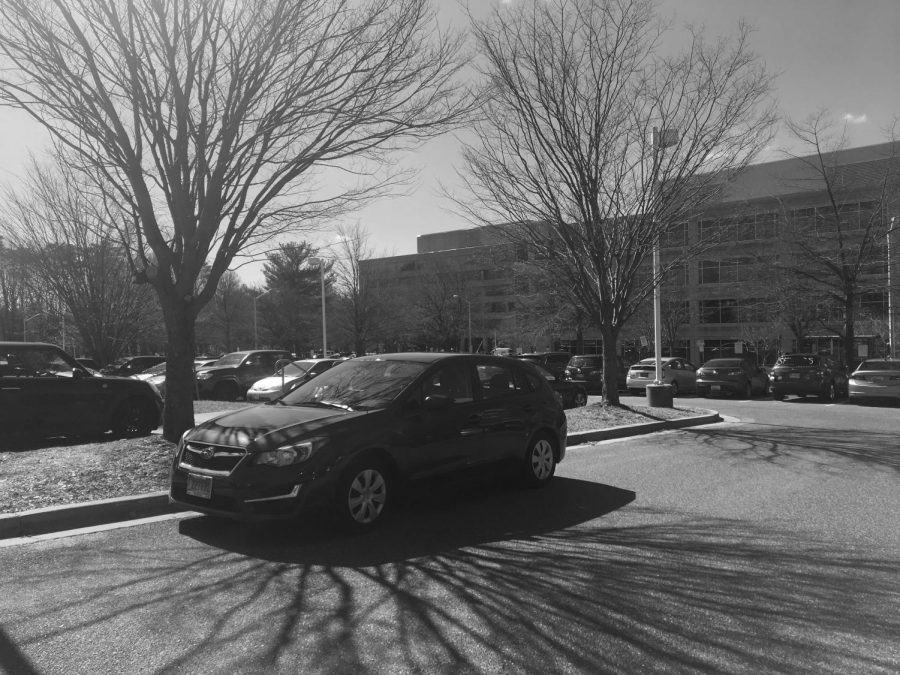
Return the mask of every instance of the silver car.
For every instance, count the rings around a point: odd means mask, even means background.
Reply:
[[[662,383],[671,385],[673,396],[682,393],[692,393],[696,391],[696,366],[685,359],[678,357],[662,357],[661,362],[662,370],[661,379]],[[630,366],[626,379],[626,385],[628,392],[634,395],[640,395],[645,391],[648,384],[653,384],[656,378],[656,360],[654,356],[642,360]]]
[[[863,361],[849,377],[849,399],[855,401],[881,399],[892,399],[900,402],[900,359],[888,358],[884,359],[871,359]]]

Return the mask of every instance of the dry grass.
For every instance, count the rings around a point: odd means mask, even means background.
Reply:
[[[157,435],[136,439],[101,439],[91,442],[57,440],[26,443],[0,449],[0,513],[9,513],[44,507],[140,494],[166,490],[174,445]],[[570,432],[585,431],[629,424],[696,415],[699,411],[681,408],[668,409],[639,406],[606,406],[597,404],[567,411]],[[198,400],[195,406],[196,413],[244,407],[244,403],[233,404]]]

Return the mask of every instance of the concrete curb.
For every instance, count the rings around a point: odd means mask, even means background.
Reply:
[[[0,540],[38,535],[180,512],[185,510],[169,503],[167,491],[68,505],[55,506],[8,514],[0,514]],[[568,434],[567,445],[572,446],[585,443],[636,436],[669,429],[678,429],[724,421],[715,410],[706,415],[615,427],[604,429]]]

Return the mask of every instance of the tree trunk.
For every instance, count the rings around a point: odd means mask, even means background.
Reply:
[[[168,338],[166,376],[166,394],[164,408],[163,436],[170,441],[177,443],[184,431],[194,426],[194,412],[193,407],[195,384],[193,363],[195,342],[195,317],[193,309],[190,304],[180,300],[172,301],[166,299],[162,301]]]
[[[843,340],[845,367],[852,369],[855,364],[856,356],[854,352],[855,344],[855,315],[854,310],[855,298],[855,294],[847,293],[844,310],[844,331]]]
[[[619,397],[618,384],[619,369],[617,355],[618,330],[609,327],[601,326],[601,334],[603,341],[603,381],[604,403],[609,404],[618,405],[620,401]]]

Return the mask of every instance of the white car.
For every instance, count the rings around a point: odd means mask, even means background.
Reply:
[[[331,359],[311,359],[288,362],[273,374],[254,383],[247,392],[246,398],[247,402],[271,401],[290,391],[342,361],[339,357]]]
[[[851,401],[872,400],[882,399],[900,401],[900,359],[885,358],[864,360],[849,377],[849,397]]]
[[[696,366],[685,359],[678,357],[663,357],[661,361],[662,369],[661,379],[662,383],[671,385],[673,396],[681,393],[696,392]],[[645,391],[648,384],[654,383],[656,376],[656,357],[650,357],[630,366],[626,379],[626,386],[630,394],[639,395]]]

